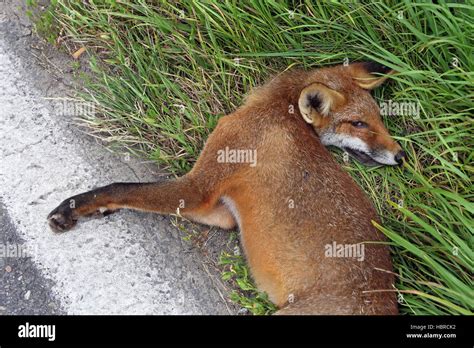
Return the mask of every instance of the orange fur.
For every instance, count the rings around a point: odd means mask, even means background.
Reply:
[[[382,83],[363,69],[365,65],[356,65],[348,68],[340,66],[316,70],[311,72],[295,71],[284,73],[252,92],[241,107],[231,114],[222,118],[208,140],[193,170],[178,180],[152,184],[115,184],[73,197],[65,201],[49,215],[50,225],[57,230],[66,230],[73,226],[78,218],[102,207],[113,209],[124,207],[161,213],[174,213],[179,206],[181,215],[199,222],[231,229],[237,223],[241,231],[242,244],[253,276],[257,284],[281,310],[279,314],[397,314],[397,307],[393,287],[392,267],[388,247],[383,244],[385,238],[371,224],[379,219],[371,203],[346,172],[342,170],[317,136],[328,131],[355,136],[372,147],[396,151],[400,148],[391,138],[380,119],[377,106],[366,90],[368,81],[361,87],[356,77],[370,77],[370,84],[374,86]],[[337,98],[328,115],[321,115],[316,104],[307,110],[312,126],[305,122],[297,106],[304,89],[315,82],[314,88],[324,88],[323,98]],[[324,248],[334,242],[341,244],[365,244],[365,257],[362,261],[347,257],[326,257]],[[220,163],[217,158],[219,151],[226,148],[256,150],[256,165],[252,167],[247,163]],[[357,129],[345,121],[364,120],[371,129]],[[75,209],[67,208],[71,199],[79,203]]]

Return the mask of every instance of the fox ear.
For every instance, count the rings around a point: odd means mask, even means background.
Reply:
[[[384,81],[388,79],[388,75],[395,73],[395,71],[388,67],[381,64],[374,62],[370,61],[368,62],[363,62],[353,63],[347,66],[353,79],[360,87],[364,89],[371,90],[381,85]],[[383,74],[386,76],[381,76],[377,74]]]
[[[306,122],[318,126],[318,121],[322,120],[322,116],[327,116],[329,112],[339,106],[344,104],[346,100],[342,94],[320,83],[313,83],[303,89],[300,95],[298,103],[299,109],[302,116]]]

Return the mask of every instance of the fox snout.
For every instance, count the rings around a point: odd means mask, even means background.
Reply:
[[[381,150],[377,151],[369,152],[372,158],[376,162],[374,165],[380,164],[389,165],[396,165],[401,166],[406,158],[406,154],[397,143],[397,148],[394,152],[387,150]]]
[[[406,153],[402,150],[399,150],[395,156],[395,161],[396,161],[398,165],[402,165],[406,157]]]
[[[380,164],[391,165],[402,165],[405,158],[406,158],[406,154],[398,143],[391,136],[384,126],[380,125],[377,129],[378,130],[373,137],[369,136],[367,139],[363,137],[366,142],[368,150],[371,155],[372,159]]]
[[[406,155],[398,143],[397,143],[390,137],[383,142],[375,142],[376,138],[360,136],[343,133],[338,133],[327,131],[320,134],[321,142],[326,146],[335,146],[347,152],[352,157],[367,166],[386,165],[394,166],[403,164]]]
[[[349,148],[342,148],[347,152],[353,157],[362,163],[368,166],[383,165],[397,165],[401,166],[406,156],[405,152],[401,149],[394,154],[387,150],[380,150],[365,152],[363,152]]]

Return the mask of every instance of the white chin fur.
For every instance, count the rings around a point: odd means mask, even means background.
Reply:
[[[395,160],[395,156],[390,151],[386,150],[378,152],[377,152],[376,156],[373,157],[374,160],[382,164],[389,165],[398,165],[398,164]]]
[[[326,134],[322,133],[320,137],[322,144],[326,146],[331,146],[329,145],[335,146],[341,148],[347,147],[356,150],[367,153],[370,152],[369,148],[366,143],[359,138],[346,135],[338,134]]]
[[[367,154],[371,153],[370,149],[366,143],[359,138],[347,135],[337,134],[324,134],[324,133],[320,135],[320,139],[323,145],[328,146],[335,146],[343,149],[348,148],[363,152]],[[377,151],[376,155],[371,158],[381,164],[390,165],[397,165],[394,154],[387,150]]]

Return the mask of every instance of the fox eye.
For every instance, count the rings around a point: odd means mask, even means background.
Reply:
[[[353,126],[357,128],[366,128],[368,127],[367,123],[366,123],[362,121],[353,121],[351,122],[352,126]]]

